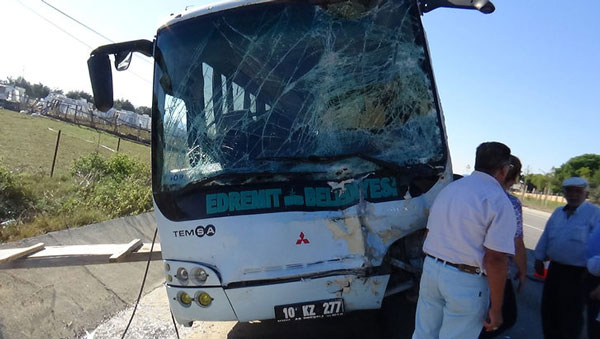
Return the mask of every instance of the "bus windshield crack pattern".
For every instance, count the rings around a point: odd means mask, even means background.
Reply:
[[[238,10],[185,21],[159,33],[158,43],[164,62],[157,70],[158,89],[156,95],[164,132],[159,144],[164,158],[161,179],[163,188],[171,190],[208,177],[226,173],[290,173],[303,171],[336,172],[322,167],[336,167],[335,162],[325,166],[292,160],[360,153],[401,166],[439,161],[443,156],[443,136],[432,88],[431,77],[425,66],[427,62],[416,12],[407,1],[381,0],[370,6],[339,7],[343,5],[325,7],[293,3],[249,6]],[[357,175],[366,173],[378,167],[361,168],[362,159],[350,159],[344,163]]]

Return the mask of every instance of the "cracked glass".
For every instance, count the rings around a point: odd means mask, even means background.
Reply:
[[[311,4],[305,2],[283,1],[242,7],[196,17],[167,26],[159,31],[157,41],[154,100],[158,118],[155,134],[155,168],[159,191],[177,191],[193,183],[204,185],[224,185],[233,175],[249,180],[257,173],[270,173],[266,181],[288,180],[277,174],[312,173],[321,180],[343,180],[375,171],[385,163],[400,167],[418,164],[438,164],[445,159],[445,142],[418,10],[412,1],[351,0],[339,2]]]

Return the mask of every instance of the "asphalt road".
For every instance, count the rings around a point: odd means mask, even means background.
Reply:
[[[500,337],[517,338],[517,339],[524,338],[543,338],[541,325],[540,306],[543,283],[532,280],[528,280],[524,287],[523,291],[517,295],[518,315],[516,324],[509,330]],[[526,208],[523,209],[524,234],[524,239],[525,245],[528,250],[527,262],[528,266],[528,271],[531,275],[534,271],[533,265],[534,263],[533,251],[545,227],[546,222],[551,215],[548,213]]]
[[[192,328],[179,327],[180,338],[195,339],[204,339],[277,338],[293,339],[298,338],[326,338],[330,339],[343,338],[410,338],[414,327],[414,319],[415,303],[408,301],[404,295],[398,295],[385,299],[381,310],[350,313],[343,317],[325,320],[315,320],[281,324],[271,321],[248,323],[226,322],[195,322]],[[143,298],[127,338],[176,338],[168,309],[167,297],[162,286]],[[523,291],[517,297],[519,317],[513,328],[499,336],[499,338],[542,338],[541,321],[539,313],[542,284],[532,280],[528,280]],[[524,208],[524,229],[525,243],[528,250],[528,271],[533,273],[533,260],[532,251],[543,230],[549,214]],[[112,338],[120,336],[131,314],[131,308],[122,312],[89,333],[88,338]]]

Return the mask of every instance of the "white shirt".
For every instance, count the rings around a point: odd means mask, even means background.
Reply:
[[[514,240],[517,222],[514,209],[504,190],[495,178],[483,172],[474,171],[471,175],[453,182],[443,189],[437,197],[432,206],[427,224],[428,232],[423,248],[424,252],[441,259],[458,264],[465,264],[485,269],[483,262],[485,251],[484,247],[496,251],[510,254],[514,254]]]

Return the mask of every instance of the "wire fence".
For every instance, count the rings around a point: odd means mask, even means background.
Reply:
[[[106,131],[117,136],[137,141],[146,144],[150,144],[151,138],[151,120],[150,116],[144,115],[129,111],[113,109],[106,112],[102,112],[94,109],[92,105],[84,100],[76,100],[58,97],[49,97],[38,107],[40,114],[57,119]]]

